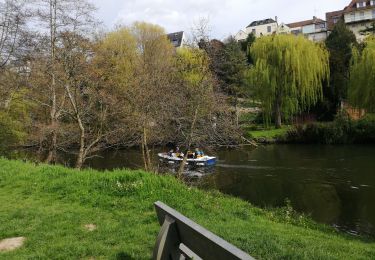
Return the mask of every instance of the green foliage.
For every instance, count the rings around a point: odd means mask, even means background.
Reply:
[[[366,109],[370,112],[375,112],[375,37],[371,37],[366,40],[365,44],[365,48],[361,51],[356,48],[353,49],[353,54],[352,65],[350,69],[349,100],[353,106],[360,108]]]
[[[329,88],[324,88],[324,98],[327,103],[328,101],[327,112],[332,115],[335,115],[342,100],[346,99],[348,86],[350,61],[352,57],[352,47],[357,45],[356,36],[347,27],[344,21],[340,20],[335,26],[332,32],[328,37],[325,43],[330,54],[329,58],[330,72]]]
[[[262,102],[262,106],[267,123],[274,114],[281,117],[281,113],[287,119],[291,116],[313,105],[322,98],[322,81],[327,80],[329,75],[328,58],[328,52],[320,45],[316,44],[301,36],[296,38],[294,35],[277,35],[259,38],[253,45],[250,51],[255,63],[254,67],[249,71],[248,78],[250,85],[255,91],[256,95]]]
[[[247,36],[246,40],[241,42],[241,48],[244,53],[246,53],[247,58],[247,62],[250,64],[254,63],[253,62],[250,51],[251,47],[256,40],[255,34],[251,33]]]
[[[6,151],[10,146],[18,144],[25,136],[22,123],[20,122],[15,121],[8,113],[1,111],[0,112],[0,152],[2,153],[6,152]]]
[[[20,144],[25,140],[27,133],[26,131],[31,119],[29,118],[28,111],[30,104],[24,100],[24,91],[20,91],[12,93],[7,103],[6,108],[0,109],[0,153],[6,153],[10,146],[14,146]]]
[[[354,143],[365,144],[375,143],[375,117],[372,115],[368,115],[358,121],[354,121],[343,115],[339,115],[335,121],[326,123],[312,123],[304,125],[298,125],[288,131],[284,141],[288,142],[297,143],[329,144],[350,144]]]
[[[241,95],[244,91],[245,79],[245,72],[247,68],[246,55],[241,49],[240,45],[235,39],[231,38],[226,43],[222,51],[222,55],[221,64],[219,64],[219,71],[218,75],[221,81],[224,83],[222,87],[225,92],[230,95],[237,96]]]
[[[176,58],[178,73],[181,78],[187,83],[186,87],[191,87],[193,91],[198,91],[201,86],[201,83],[210,76],[209,71],[209,62],[207,54],[203,50],[199,49],[181,48],[177,50],[177,56]]]
[[[333,228],[317,224],[302,216],[296,214],[290,204],[279,210],[264,210],[256,208],[247,202],[212,191],[208,192],[188,187],[169,176],[159,176],[139,171],[120,170],[101,172],[90,170],[79,171],[56,166],[39,165],[0,159],[0,220],[0,238],[26,236],[26,244],[21,248],[11,252],[0,252],[0,259],[90,259],[150,259],[160,226],[157,220],[153,205],[155,201],[160,200],[258,259],[369,259],[375,255],[375,243],[370,241],[364,242],[357,238],[336,232]],[[88,224],[95,224],[97,229],[91,232],[84,227]]]

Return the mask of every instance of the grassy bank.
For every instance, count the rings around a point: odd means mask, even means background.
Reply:
[[[286,134],[290,128],[289,126],[285,126],[284,128],[278,129],[273,128],[258,130],[252,130],[248,131],[248,135],[253,138],[255,139],[259,139],[262,138],[271,140],[272,139],[277,139],[277,137],[282,136]]]
[[[0,259],[91,259],[149,259],[159,228],[153,207],[153,202],[160,200],[175,208],[183,214],[259,259],[371,259],[375,254],[375,243],[362,241],[360,239],[337,233],[333,229],[308,222],[290,219],[290,212],[286,211],[284,218],[277,212],[261,210],[252,206],[248,203],[216,192],[207,192],[187,187],[171,177],[157,176],[139,171],[126,171],[100,172],[92,170],[78,171],[57,166],[36,166],[32,164],[0,159],[0,239],[21,236],[26,237],[26,244],[21,248],[14,251],[0,254]],[[87,224],[96,224],[96,230],[92,231],[84,229]]]
[[[262,125],[252,125],[250,126],[244,126],[243,128],[245,133],[245,137],[249,139],[253,140],[258,143],[269,144],[276,143],[280,141],[278,140],[285,140],[285,137],[290,129],[293,127],[289,126],[285,126],[280,129],[277,129],[273,127],[266,128]]]

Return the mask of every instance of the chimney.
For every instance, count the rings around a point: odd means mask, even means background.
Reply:
[[[277,24],[278,22],[278,16],[275,16],[275,20]]]
[[[317,21],[317,17],[315,16],[313,16],[313,23],[316,23]]]

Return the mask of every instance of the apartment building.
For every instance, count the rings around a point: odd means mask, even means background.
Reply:
[[[290,29],[290,32],[295,35],[299,35],[303,34],[306,38],[315,42],[319,42],[324,41],[327,37],[327,26],[326,21],[323,20],[314,16],[313,19],[287,24],[287,25]]]
[[[326,17],[328,26],[328,30],[332,30],[334,26],[340,19],[344,19],[347,26],[356,36],[359,41],[363,40],[367,36],[363,32],[364,29],[371,27],[375,20],[375,0],[352,0],[344,9],[332,12],[327,12]]]

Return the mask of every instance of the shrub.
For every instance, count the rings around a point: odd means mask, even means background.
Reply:
[[[4,153],[8,147],[19,143],[25,137],[25,133],[23,131],[23,127],[21,123],[16,121],[6,113],[4,113],[0,111],[0,153]]]
[[[341,144],[364,143],[375,143],[375,115],[369,115],[357,121],[353,121],[346,115],[339,115],[333,122],[323,123],[311,123],[304,125],[297,125],[288,131],[283,141],[294,143],[307,143],[330,144]]]

